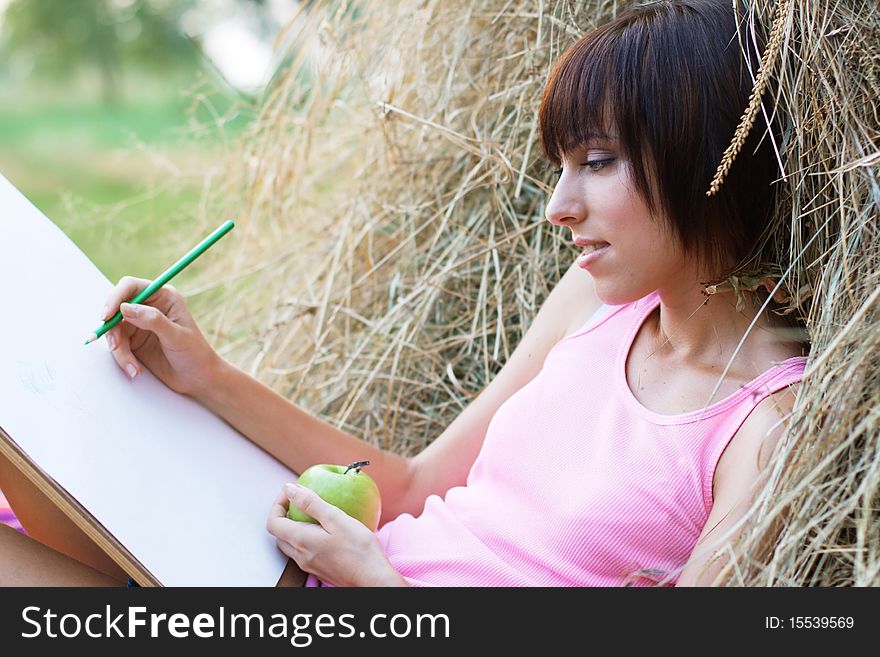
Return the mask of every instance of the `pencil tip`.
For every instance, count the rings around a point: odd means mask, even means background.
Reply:
[[[84,345],[87,345],[97,339],[97,336],[93,334],[90,334],[90,337],[85,340]]]

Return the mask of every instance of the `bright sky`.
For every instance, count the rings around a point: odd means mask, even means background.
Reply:
[[[226,20],[211,27],[204,35],[203,46],[204,51],[213,61],[232,85],[242,88],[260,87],[264,84],[271,72],[272,50],[268,44],[260,40],[252,33],[233,20]]]
[[[198,38],[204,51],[231,85],[244,89],[255,90],[265,85],[273,71],[277,57],[272,48],[277,32],[270,27],[272,22],[279,29],[289,21],[297,10],[298,2],[291,0],[270,0],[260,9],[229,0],[200,0],[183,16],[181,27],[186,33]]]

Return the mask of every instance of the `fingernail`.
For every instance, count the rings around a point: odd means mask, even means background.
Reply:
[[[109,305],[104,305],[103,310],[102,319],[106,319],[109,314],[110,310]]]
[[[131,378],[134,379],[137,374],[137,368],[131,363],[126,366],[126,370]]]
[[[106,338],[107,342],[111,350],[112,350],[116,348],[116,340],[114,335],[109,333],[106,336]]]
[[[293,483],[289,483],[285,485],[285,493],[289,496],[293,496],[297,490],[302,487],[297,484]]]
[[[136,317],[140,315],[140,308],[137,306],[139,305],[126,303],[121,305],[123,313],[133,317]]]

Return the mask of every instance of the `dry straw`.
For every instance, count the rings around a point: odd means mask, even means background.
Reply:
[[[188,289],[203,328],[225,356],[315,414],[383,448],[413,454],[437,437],[500,369],[575,253],[564,234],[543,222],[550,173],[539,157],[535,112],[550,65],[566,46],[625,4],[613,1],[505,0],[404,1],[360,4],[357,12],[333,3],[314,3],[293,21],[287,33],[296,37],[290,63],[263,99],[254,127],[230,152],[223,174],[206,185],[205,226],[229,214],[240,217],[234,257],[206,274],[204,287]],[[761,95],[774,94],[785,132],[779,148],[781,202],[752,268],[727,282],[739,288],[766,287],[812,338],[812,352],[797,404],[740,539],[725,553],[729,564],[717,583],[739,585],[880,585],[880,315],[878,311],[880,122],[877,111],[880,30],[872,4],[858,0],[784,2],[754,2],[747,25],[761,25],[772,41],[730,152],[734,154],[743,132],[765,122]]]
[[[781,48],[785,25],[789,17],[791,0],[779,0],[778,10],[768,42],[761,59],[758,72],[749,100],[748,106],[735,133],[732,141],[725,151],[716,173],[710,185],[707,195],[714,195],[720,187],[733,162],[740,151],[754,123],[761,105],[761,97],[765,90]],[[735,8],[738,3],[733,3]]]

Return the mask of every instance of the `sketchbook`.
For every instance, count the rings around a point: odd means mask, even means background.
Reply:
[[[264,526],[272,503],[285,482],[296,480],[294,473],[196,401],[169,389],[146,369],[133,381],[114,363],[104,338],[84,346],[85,335],[101,323],[98,315],[113,285],[87,256],[56,226],[0,174],[0,314],[0,450],[140,585],[185,586],[275,586],[288,561]]]

